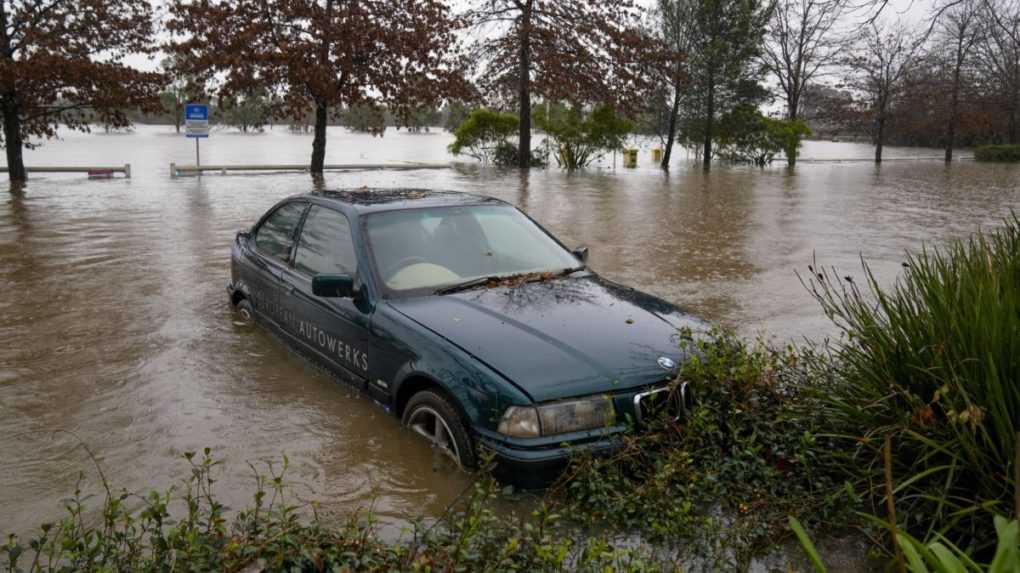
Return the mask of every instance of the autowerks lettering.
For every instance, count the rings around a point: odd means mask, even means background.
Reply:
[[[340,338],[330,334],[314,324],[304,321],[299,321],[298,330],[300,335],[316,344],[331,355],[366,372],[368,368],[367,354],[345,342]]]

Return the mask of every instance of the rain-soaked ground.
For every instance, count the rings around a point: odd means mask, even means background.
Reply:
[[[234,325],[225,294],[231,239],[280,198],[312,188],[304,174],[222,175],[170,179],[169,162],[193,163],[194,144],[164,127],[140,127],[134,134],[70,134],[27,154],[28,165],[132,163],[133,178],[92,182],[81,175],[37,175],[21,190],[0,189],[0,534],[23,531],[60,515],[60,499],[72,493],[81,470],[95,488],[95,472],[82,443],[92,451],[115,485],[133,490],[169,486],[188,473],[180,454],[209,445],[225,462],[218,491],[234,508],[245,504],[253,480],[246,463],[289,457],[296,495],[339,512],[370,504],[395,531],[408,515],[437,516],[468,483],[466,475],[436,470],[433,454],[378,407],[328,378],[260,331]],[[795,274],[816,260],[856,275],[862,254],[887,284],[896,276],[905,250],[963,235],[997,222],[1020,203],[1020,168],[962,162],[949,166],[933,160],[891,161],[879,168],[866,161],[805,161],[791,174],[784,168],[719,167],[708,175],[679,163],[669,176],[654,168],[644,152],[637,170],[602,168],[570,176],[558,170],[500,173],[473,167],[433,171],[329,173],[326,187],[405,186],[454,189],[496,196],[522,207],[567,242],[591,247],[591,266],[608,277],[644,289],[750,336],[764,332],[782,339],[822,338],[833,331]],[[391,131],[382,139],[348,134],[331,128],[327,162],[446,161],[447,134],[411,135]],[[311,137],[278,131],[255,137],[216,132],[202,147],[203,163],[306,163]],[[856,144],[808,143],[805,159],[867,159],[871,147]],[[938,156],[934,150],[888,149],[888,157]]]

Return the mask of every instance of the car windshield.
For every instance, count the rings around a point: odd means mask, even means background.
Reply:
[[[504,204],[413,209],[383,212],[369,215],[366,224],[368,238],[375,266],[388,289],[399,291],[442,288],[485,277],[496,277],[541,272],[557,272],[579,266],[577,259],[534,223],[515,208]]]

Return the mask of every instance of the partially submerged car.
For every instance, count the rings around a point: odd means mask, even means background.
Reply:
[[[578,447],[600,451],[612,448],[619,433],[636,424],[653,409],[670,408],[680,415],[684,399],[662,400],[684,356],[677,331],[688,327],[700,330],[705,324],[665,301],[601,277],[586,267],[587,249],[570,250],[529,217],[510,204],[484,196],[428,190],[361,190],[299,194],[276,203],[249,231],[238,233],[232,249],[232,278],[228,286],[231,301],[242,317],[262,323],[333,371],[336,375],[366,392],[459,465],[470,468],[477,463],[480,445],[492,450],[501,468],[531,478],[559,465]]]

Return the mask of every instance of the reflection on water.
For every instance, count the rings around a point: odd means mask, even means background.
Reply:
[[[247,227],[280,197],[314,188],[308,175],[281,174],[170,179],[169,162],[190,163],[193,144],[161,128],[141,128],[133,135],[72,135],[26,154],[28,165],[132,163],[133,178],[97,182],[70,175],[38,176],[21,189],[0,192],[0,445],[0,531],[21,531],[59,515],[59,499],[72,493],[79,472],[85,470],[89,488],[95,490],[95,473],[81,443],[88,445],[117,487],[169,486],[186,474],[179,454],[209,446],[225,459],[220,491],[233,508],[243,505],[252,480],[246,463],[289,458],[297,495],[336,511],[371,504],[394,524],[407,514],[435,515],[469,483],[467,477],[433,470],[440,460],[380,408],[328,378],[260,331],[234,325],[224,289],[229,272],[229,246],[235,230]],[[862,254],[886,283],[893,280],[906,249],[966,234],[997,221],[1020,203],[1020,171],[1015,167],[929,161],[890,162],[880,168],[868,163],[803,163],[793,174],[784,169],[718,168],[709,174],[679,164],[667,175],[652,167],[646,153],[642,169],[612,171],[610,157],[599,171],[569,175],[555,170],[499,173],[471,166],[441,171],[328,173],[321,184],[328,188],[363,186],[445,188],[493,195],[521,206],[568,243],[591,246],[591,267],[610,278],[641,288],[749,335],[764,331],[784,339],[824,337],[832,330],[794,274],[813,260],[857,274]],[[335,132],[330,135],[328,162],[445,161],[448,136],[393,133],[381,139]],[[201,152],[210,163],[282,163],[307,161],[309,137],[276,132],[259,137],[215,133]],[[804,158],[867,158],[872,151],[865,145],[819,143],[806,146]],[[890,156],[932,155],[931,151],[891,150]]]

